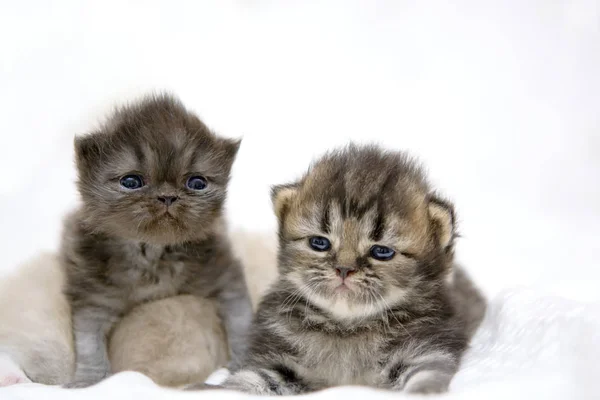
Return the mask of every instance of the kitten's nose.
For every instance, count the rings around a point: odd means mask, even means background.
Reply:
[[[178,198],[177,196],[160,196],[156,198],[161,202],[169,206],[175,202]]]
[[[354,268],[342,267],[336,267],[336,271],[337,275],[341,277],[343,279],[345,279],[354,272],[355,272],[355,269]]]

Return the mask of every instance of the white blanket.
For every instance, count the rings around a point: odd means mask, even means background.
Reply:
[[[597,364],[600,359],[600,303],[581,303],[548,295],[529,289],[514,289],[500,294],[491,301],[486,317],[474,338],[471,348],[464,358],[462,367],[451,384],[450,392],[437,397],[447,399],[600,399],[600,369]],[[249,397],[242,394],[227,391],[185,392],[161,388],[139,373],[128,372],[118,374],[90,389],[70,390],[36,384],[20,384],[0,389],[0,400],[27,399],[63,400],[74,399],[164,399],[174,400],[195,398],[218,399],[232,399]],[[383,399],[398,399],[402,394],[357,387],[339,387],[306,396],[312,399],[355,399],[367,397],[372,400]],[[208,378],[214,382],[223,378],[223,371]]]

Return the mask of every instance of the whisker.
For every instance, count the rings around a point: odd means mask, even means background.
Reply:
[[[381,294],[377,293],[385,307],[396,321],[401,328],[403,328],[410,338],[413,339],[412,335],[410,333],[406,328],[400,321],[395,314],[392,309],[384,298]]]

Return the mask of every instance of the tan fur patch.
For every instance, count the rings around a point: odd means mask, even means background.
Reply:
[[[194,382],[202,382],[217,368],[225,365],[228,358],[228,350],[223,327],[217,315],[217,307],[213,302],[188,295],[172,297],[138,306],[116,327],[110,341],[109,354],[113,373],[129,370],[139,371],[150,377],[157,384],[167,386],[179,386]]]

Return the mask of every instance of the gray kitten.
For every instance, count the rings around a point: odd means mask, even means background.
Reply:
[[[222,386],[255,394],[289,395],[309,392],[339,385],[360,385],[421,393],[446,391],[467,346],[468,337],[483,316],[484,302],[462,271],[456,277],[463,288],[455,290],[452,272],[454,243],[456,235],[455,218],[452,205],[433,194],[421,169],[404,153],[381,150],[375,146],[352,146],[329,153],[314,164],[305,176],[297,182],[273,188],[273,203],[279,222],[279,278],[260,304],[252,329],[248,353],[241,370],[229,377]],[[473,302],[476,315],[456,308],[457,303],[467,307],[469,296]]]
[[[215,298],[219,305],[219,313],[226,329],[231,353],[231,367],[235,368],[245,350],[245,335],[252,317],[252,311],[241,266],[231,253],[223,219],[223,208],[231,167],[239,147],[239,142],[217,137],[193,114],[187,111],[179,101],[166,95],[148,97],[137,103],[116,111],[100,129],[75,141],[78,187],[84,205],[66,220],[61,254],[66,268],[67,281],[65,292],[72,308],[76,358],[76,373],[68,387],[84,387],[98,382],[110,373],[106,341],[115,323],[137,304],[174,295],[189,294],[204,298]]]

